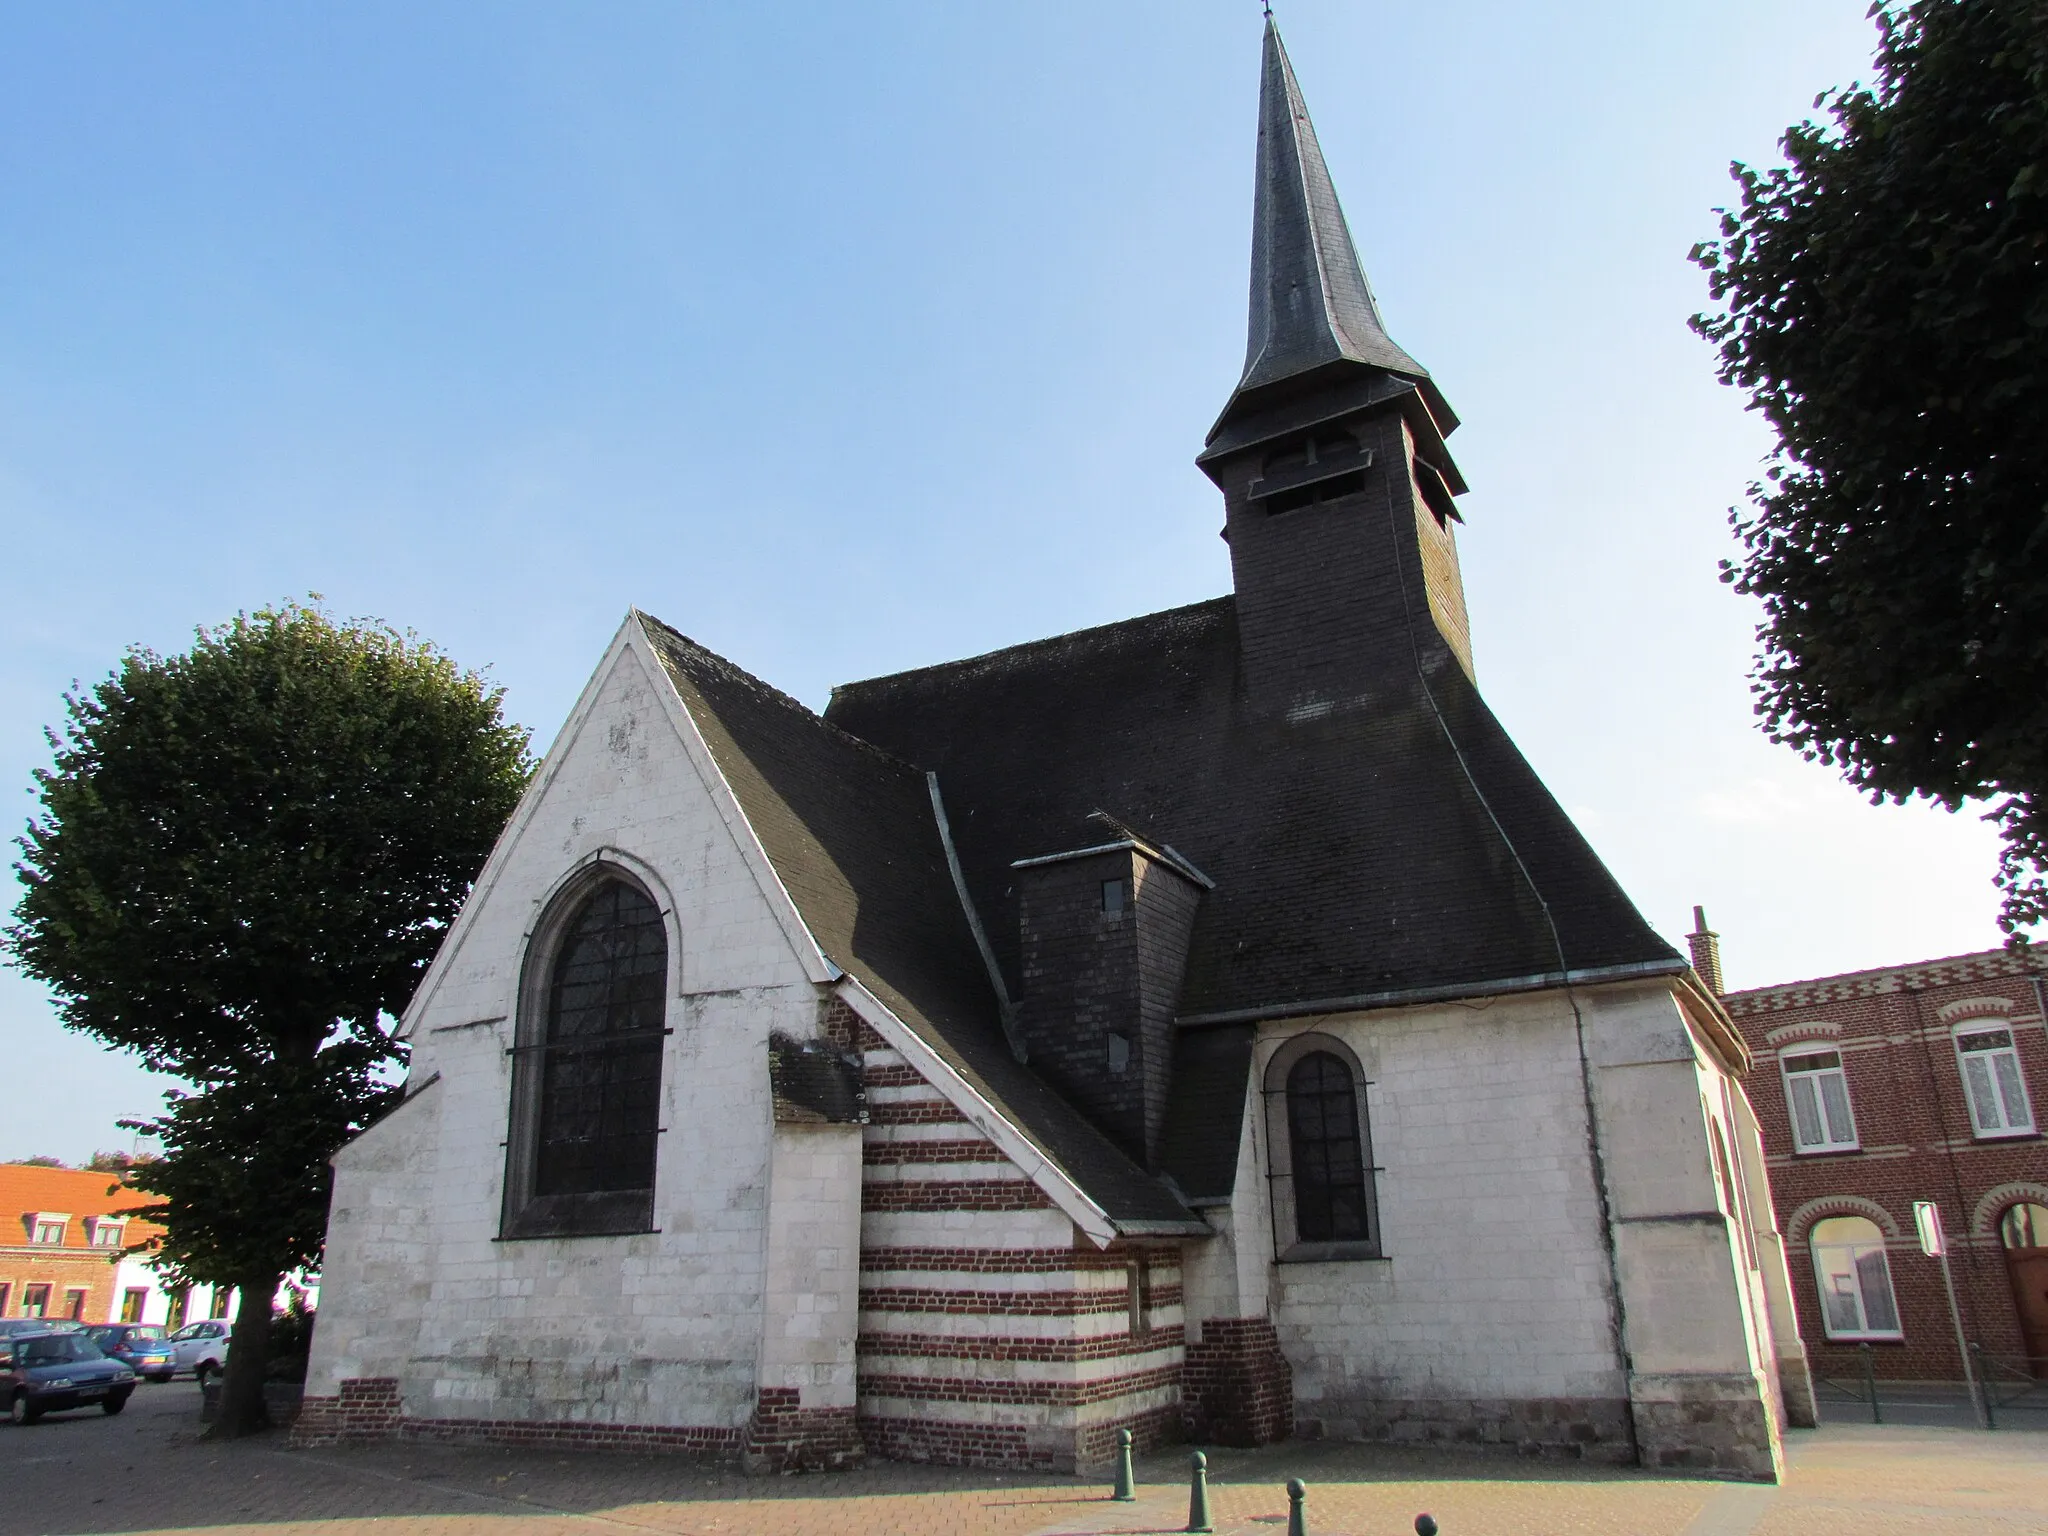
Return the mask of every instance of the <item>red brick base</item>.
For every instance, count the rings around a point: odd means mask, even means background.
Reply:
[[[360,1378],[341,1381],[337,1397],[305,1396],[292,1430],[291,1443],[300,1446],[318,1446],[392,1438],[398,1435],[402,1412],[398,1379],[394,1378]]]
[[[797,1388],[763,1389],[758,1393],[756,1410],[747,1428],[742,1454],[744,1470],[754,1473],[779,1473],[850,1470],[861,1465],[866,1455],[854,1408],[801,1409]]]
[[[291,1445],[302,1447],[355,1443],[394,1438],[640,1452],[660,1451],[732,1454],[740,1451],[745,1432],[736,1428],[709,1426],[652,1426],[583,1421],[494,1420],[465,1418],[418,1418],[404,1415],[397,1378],[363,1378],[341,1381],[337,1397],[305,1397],[290,1438]]]
[[[1188,1436],[1197,1443],[1245,1447],[1263,1445],[1291,1437],[1294,1427],[1292,1370],[1280,1349],[1276,1331],[1268,1318],[1208,1318],[1201,1323],[1202,1341],[1186,1345],[1183,1381],[1183,1398]]]

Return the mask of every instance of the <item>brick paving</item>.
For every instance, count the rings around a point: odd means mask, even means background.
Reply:
[[[1139,1503],[1112,1504],[1099,1481],[877,1464],[859,1473],[751,1480],[730,1467],[677,1456],[592,1455],[409,1444],[292,1452],[273,1437],[217,1446],[199,1439],[196,1391],[183,1383],[141,1390],[123,1417],[70,1413],[21,1431],[0,1426],[0,1536],[204,1532],[211,1536],[910,1536],[1132,1536],[1179,1531],[1186,1521],[1185,1458],[1177,1451],[1143,1459]],[[1846,1424],[1794,1436],[1788,1482],[1777,1490],[1420,1450],[1300,1442],[1210,1456],[1217,1536],[1278,1536],[1285,1526],[1284,1479],[1301,1475],[1310,1485],[1310,1529],[1326,1536],[1403,1536],[1418,1511],[1429,1510],[1448,1536],[2007,1536],[2048,1532],[2048,1434]]]

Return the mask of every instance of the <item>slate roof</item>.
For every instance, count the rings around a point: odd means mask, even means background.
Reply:
[[[804,706],[644,613],[642,626],[809,930],[826,956],[868,988],[1117,1222],[1187,1222],[1191,1215],[1168,1187],[1142,1169],[1011,1055],[1002,1031],[1000,1011],[950,875],[924,775],[909,764],[828,724]]]
[[[1171,846],[1216,882],[1195,919],[1180,1018],[1273,1016],[1339,1000],[1392,1001],[1404,995],[1466,993],[1559,971],[1559,942],[1572,972],[1636,966],[1680,969],[1678,954],[1652,931],[1519,752],[1461,670],[1445,667],[1432,686],[1487,804],[1475,794],[1417,683],[1373,696],[1368,706],[1297,721],[1249,709],[1239,671],[1235,600],[1229,597],[835,690],[826,719],[938,776],[970,893],[1014,992],[1020,971],[1012,860],[1071,847],[1078,819],[1099,808]],[[1489,804],[1551,907],[1558,939],[1486,810]]]
[[[1424,368],[1388,336],[1354,244],[1297,81],[1276,26],[1269,15],[1265,27],[1258,130],[1247,350],[1243,374],[1210,437],[1281,384],[1297,384],[1309,375],[1354,367],[1392,372],[1421,384],[1446,433],[1456,425]]]

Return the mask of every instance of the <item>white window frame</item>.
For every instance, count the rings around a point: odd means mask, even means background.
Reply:
[[[1860,1146],[1843,1055],[1838,1046],[1801,1046],[1780,1054],[1781,1079],[1796,1153],[1802,1155],[1858,1150]],[[1803,1068],[1796,1064],[1824,1056],[1833,1056],[1833,1065]],[[1802,1097],[1808,1114],[1802,1118]],[[1836,1089],[1835,1102],[1831,1100],[1830,1088]]]
[[[1955,1026],[1952,1041],[1974,1135],[1980,1140],[2034,1135],[2037,1127],[2011,1023],[1997,1019],[1979,1019]],[[2003,1036],[2003,1044],[1991,1042],[1975,1047],[1965,1044],[1974,1038]]]
[[[1823,1330],[1829,1341],[1900,1341],[1905,1336],[1889,1266],[1888,1249],[1881,1226],[1868,1222],[1877,1232],[1876,1238],[1849,1242],[1819,1243],[1809,1232],[1808,1249],[1813,1268]],[[1870,1326],[1873,1280],[1881,1280],[1883,1300],[1891,1314],[1894,1324],[1890,1328]],[[1841,1322],[1844,1312],[1854,1312],[1854,1323]]]
[[[123,1240],[125,1229],[125,1220],[113,1218],[89,1219],[88,1223],[90,1230],[88,1240],[89,1246],[102,1247],[119,1246]]]
[[[67,1223],[62,1220],[39,1218],[34,1223],[31,1238],[32,1245],[41,1246],[63,1246]]]

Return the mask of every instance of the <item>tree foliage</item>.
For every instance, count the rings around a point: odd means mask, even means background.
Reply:
[[[136,649],[98,687],[66,695],[67,726],[51,736],[55,764],[36,776],[42,810],[20,842],[23,893],[5,941],[14,963],[54,989],[60,1020],[197,1085],[150,1124],[164,1153],[132,1170],[125,1182],[169,1201],[148,1214],[167,1225],[162,1264],[178,1278],[242,1287],[221,1424],[230,1434],[260,1421],[264,1344],[280,1275],[317,1261],[326,1217],[330,1157],[387,1099],[380,1072],[402,1054],[382,1023],[404,1005],[530,773],[526,734],[501,719],[501,692],[418,640],[373,623],[340,624],[313,606],[285,605],[199,632],[189,653],[167,657]]]
[[[1796,125],[1781,140],[1786,164],[1764,172],[1738,163],[1739,208],[1722,211],[1721,236],[1694,249],[1721,312],[1694,317],[1695,330],[1718,344],[1721,379],[1746,389],[1779,438],[1750,510],[1732,517],[1744,554],[1722,574],[1764,606],[1754,690],[1766,730],[1878,798],[1926,795],[1950,807],[1986,799],[2006,841],[1998,877],[2009,935],[2048,917],[2048,300],[2048,0],[1915,0],[1877,8],[1876,83],[1818,97],[1828,122]]]

